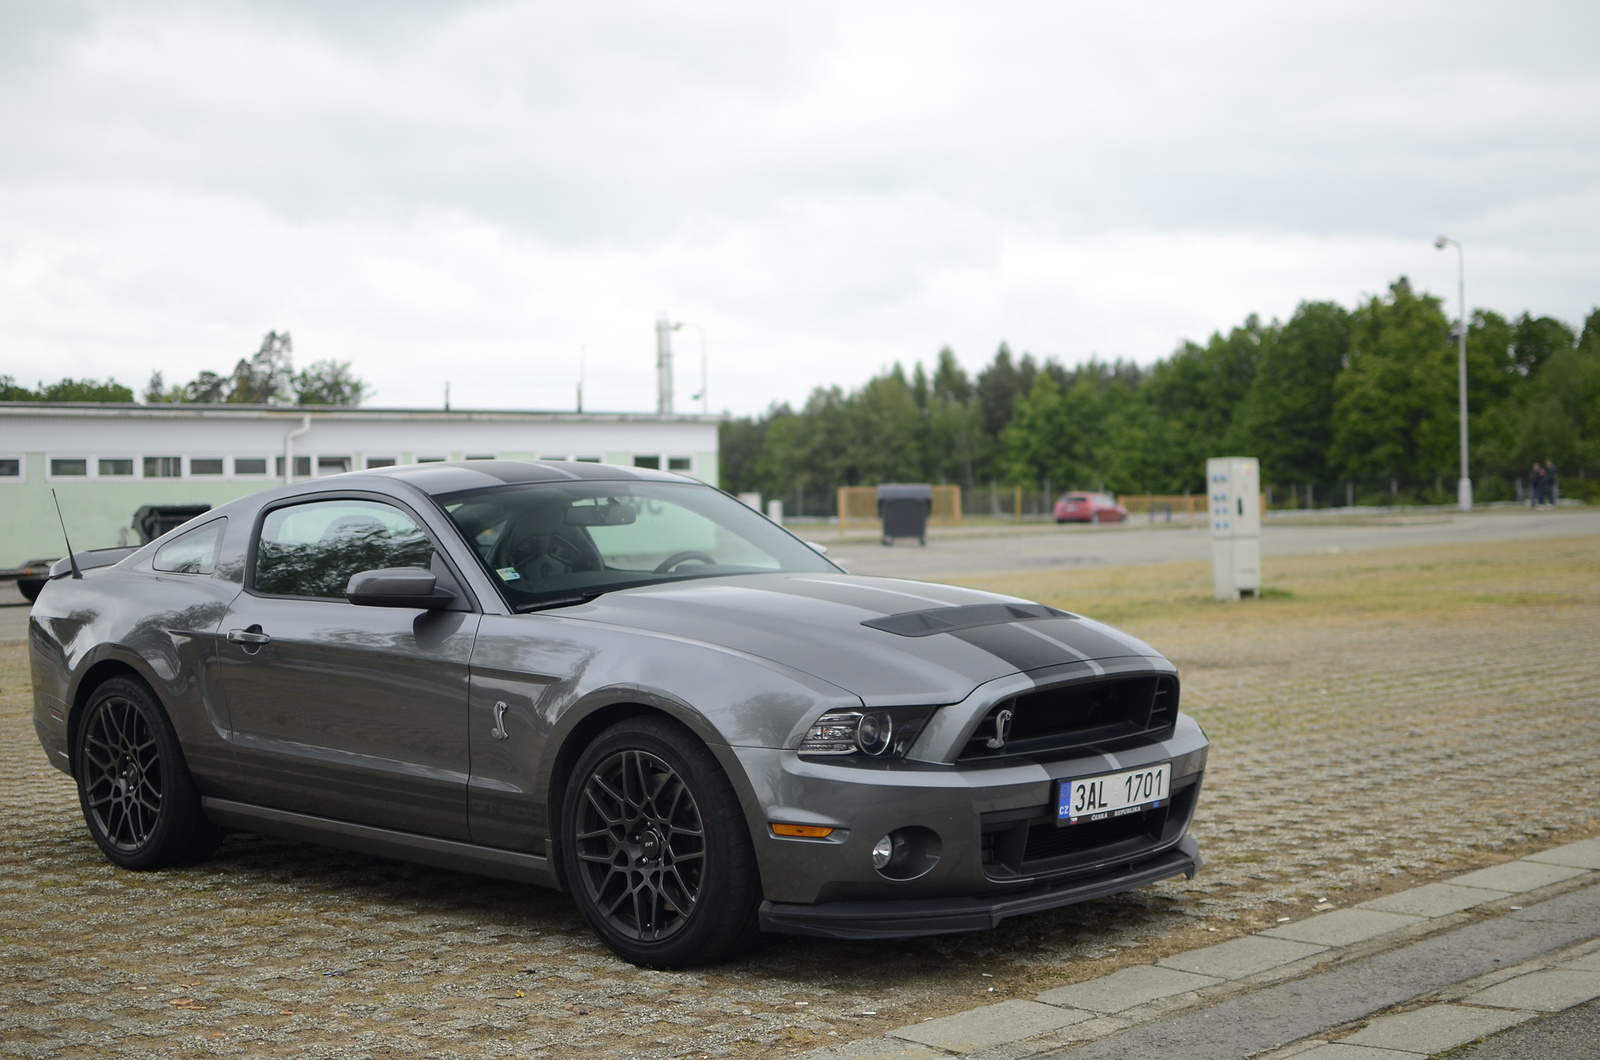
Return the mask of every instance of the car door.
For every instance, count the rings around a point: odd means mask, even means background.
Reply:
[[[220,668],[244,797],[262,805],[411,832],[467,839],[466,786],[469,769],[467,722],[468,667],[479,620],[419,518],[396,503],[369,497],[343,496],[278,505],[262,515],[246,573],[246,590],[235,598],[221,624]],[[459,600],[455,610],[353,605],[342,596],[352,573],[390,567],[430,568]]]

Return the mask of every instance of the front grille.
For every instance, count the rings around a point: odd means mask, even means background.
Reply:
[[[1071,826],[1058,826],[1055,817],[1042,808],[1025,817],[1009,814],[986,816],[982,832],[982,860],[985,873],[994,879],[1067,874],[1110,861],[1135,860],[1166,843],[1175,842],[1187,828],[1200,785],[1191,782],[1173,793],[1167,805],[1118,818]]]
[[[1178,716],[1178,680],[1170,674],[1100,679],[1037,690],[1002,701],[990,709],[966,743],[959,759],[965,761],[1020,755],[1035,756],[1075,751],[1090,746],[1111,744],[1131,738],[1163,738],[1171,732]],[[1002,714],[1007,714],[1008,724],[1003,741],[998,741]]]

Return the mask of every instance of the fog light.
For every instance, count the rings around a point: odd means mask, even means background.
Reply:
[[[875,868],[880,871],[886,868],[892,856],[894,844],[891,836],[885,835],[877,842],[872,850],[872,860]]]

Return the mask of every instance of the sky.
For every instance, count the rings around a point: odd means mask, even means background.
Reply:
[[[573,409],[581,366],[586,410],[654,411],[656,316],[676,321],[676,410],[752,414],[831,384],[851,389],[893,362],[930,364],[946,344],[975,373],[1001,343],[1070,365],[1095,357],[1149,363],[1252,314],[1286,319],[1303,299],[1359,300],[1405,275],[1456,311],[1457,257],[1432,246],[1441,233],[1464,244],[1468,303],[1511,315],[1529,311],[1579,324],[1600,302],[1600,12],[1596,3],[1217,2],[724,2],[427,3],[409,0],[164,3],[0,0],[0,371],[24,383],[109,375],[139,391],[158,369],[169,384],[231,367],[271,330],[291,331],[297,362],[349,360],[383,407],[439,407],[448,381],[453,408]]]

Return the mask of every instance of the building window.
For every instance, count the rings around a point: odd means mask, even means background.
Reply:
[[[234,462],[235,475],[265,475],[267,468],[266,458],[236,458]]]
[[[576,462],[601,463],[602,461],[601,457],[597,456],[577,456],[575,458]]]
[[[88,463],[86,459],[76,458],[68,458],[66,459],[52,459],[50,463],[51,475],[72,477],[79,476],[86,476],[88,472]]]
[[[190,474],[197,476],[221,476],[224,472],[224,462],[222,458],[190,458]]]
[[[539,459],[542,462],[566,462],[568,458],[564,456],[540,456]]]
[[[424,463],[445,462],[445,458],[440,456],[423,456],[417,458],[417,463]]]
[[[309,456],[295,456],[293,468],[295,478],[309,478],[311,474],[311,462]],[[278,456],[275,463],[276,475],[281,478],[284,474],[284,457]]]
[[[145,457],[143,461],[143,478],[180,478],[182,473],[182,457],[171,457]]]
[[[317,476],[332,475],[347,472],[351,469],[352,461],[350,457],[329,457],[325,456],[317,458]]]
[[[672,471],[681,471],[686,472],[692,470],[692,458],[685,456],[668,457],[668,469]]]
[[[21,460],[16,458],[0,458],[0,478],[21,478]]]
[[[660,457],[657,455],[635,455],[633,462],[633,466],[637,468],[660,469]]]
[[[368,457],[365,462],[366,468],[371,469],[396,466],[397,462],[396,458],[384,457]]]
[[[131,477],[134,473],[134,463],[132,459],[106,459],[102,458],[97,461],[98,476],[103,477]]]
[[[464,459],[469,461],[478,460],[494,460],[498,458],[493,454],[481,455],[469,454],[464,457]]]

